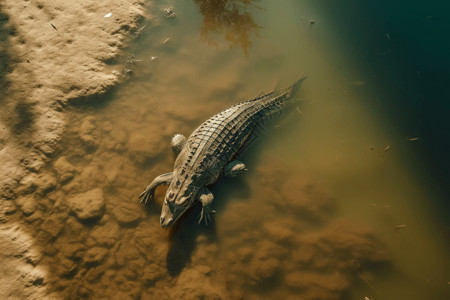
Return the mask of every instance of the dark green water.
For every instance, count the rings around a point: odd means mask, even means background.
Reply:
[[[373,81],[372,87],[375,92],[382,91],[384,97],[380,97],[376,102],[366,104],[376,114],[387,114],[390,120],[389,125],[393,133],[406,136],[421,136],[421,141],[414,150],[415,159],[420,165],[416,170],[425,182],[431,182],[427,189],[440,196],[431,200],[436,209],[436,216],[446,229],[448,237],[450,202],[447,197],[450,193],[450,158],[448,154],[450,147],[450,122],[448,116],[450,112],[450,39],[447,38],[450,33],[450,4],[446,1],[345,1],[319,1],[321,9],[336,26],[343,46],[354,61]]]
[[[405,138],[420,137],[420,142],[412,149],[402,149],[402,159],[408,167],[409,171],[417,176],[418,182],[428,196],[423,201],[429,202],[432,219],[426,221],[435,224],[443,243],[444,251],[449,252],[450,188],[450,118],[450,38],[450,3],[445,1],[365,1],[343,0],[345,1],[316,1],[325,18],[336,26],[336,33],[342,47],[370,84],[366,91],[379,96],[364,104],[378,120],[387,120],[381,126],[392,135]],[[444,290],[421,291],[420,299],[443,299],[449,297],[449,287]],[[437,269],[448,270],[449,257],[442,257],[443,267],[436,265]],[[424,256],[416,259],[426,259]]]

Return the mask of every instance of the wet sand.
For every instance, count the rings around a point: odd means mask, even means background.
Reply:
[[[29,298],[41,298],[46,273],[39,269],[39,259],[30,261],[24,253],[33,252],[33,241],[24,234],[19,234],[20,230],[8,216],[14,213],[12,201],[25,192],[19,188],[26,185],[28,190],[53,189],[55,184],[40,172],[48,160],[54,157],[55,149],[64,133],[66,118],[64,111],[67,105],[88,101],[101,101],[101,97],[119,83],[122,75],[122,67],[117,60],[125,41],[132,37],[144,16],[143,1],[96,1],[91,3],[58,1],[13,1],[5,0],[0,4],[0,59],[2,63],[0,70],[0,101],[2,108],[0,112],[0,197],[1,238],[2,250],[0,260],[3,272],[1,282],[2,298],[18,299]],[[23,200],[22,209],[32,211],[36,203]],[[38,280],[28,278],[34,273],[40,274]],[[18,244],[16,238],[24,241]],[[104,16],[111,12],[110,18]]]

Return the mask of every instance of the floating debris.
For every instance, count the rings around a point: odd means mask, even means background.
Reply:
[[[386,36],[390,41],[391,37],[389,34],[390,33],[386,33]]]
[[[152,56],[151,59],[151,61],[155,61],[158,57],[154,56]]]
[[[379,235],[390,232],[395,232],[399,230],[407,227],[407,225],[403,224],[402,225],[398,225],[396,226],[392,229],[382,232],[377,235]]]
[[[389,145],[383,149],[385,150],[383,151],[387,151],[386,152],[390,150],[391,150],[391,146]]]
[[[126,62],[126,64],[135,64],[142,61],[142,60],[136,58],[135,55],[130,55],[132,56],[127,57]]]
[[[166,44],[170,41],[171,41],[171,40],[170,36],[169,38],[167,38],[161,43],[165,45]]]
[[[52,27],[56,30],[58,30],[56,26],[52,23],[50,23]]]
[[[108,18],[112,16],[112,13],[106,13],[108,14],[104,15],[104,18]]]
[[[414,138],[410,138],[409,141],[416,141],[420,139],[421,138],[416,137]]]
[[[142,27],[137,30],[136,29],[135,36],[136,38],[140,37],[142,33],[142,32],[146,26],[147,25],[143,25]]]
[[[374,147],[370,147],[370,150],[374,150]]]
[[[357,271],[355,271],[358,276],[358,278],[359,276],[361,280],[365,282],[368,286],[369,287],[374,291],[377,292],[377,291],[373,285],[364,277]],[[367,298],[366,296],[365,298]]]
[[[297,105],[296,109],[298,113],[303,114],[303,113]]]
[[[164,9],[164,13],[165,13],[167,18],[174,18],[176,17],[176,13],[174,12],[173,8],[169,7],[170,8],[166,8]]]
[[[404,228],[408,226],[403,224],[402,225],[398,225],[392,230],[395,231],[396,231]]]

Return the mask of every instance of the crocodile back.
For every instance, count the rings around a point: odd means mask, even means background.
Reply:
[[[193,183],[195,181],[197,186],[203,186],[213,184],[220,175],[227,163],[231,161],[240,151],[256,128],[262,124],[264,118],[279,110],[295,92],[304,78],[300,78],[291,86],[282,90],[268,93],[251,100],[244,101],[222,111],[201,124],[191,135],[188,139],[184,148],[178,157],[175,163],[175,172],[183,177],[191,177]]]

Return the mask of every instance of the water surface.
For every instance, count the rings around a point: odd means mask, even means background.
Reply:
[[[392,120],[376,103],[381,98],[396,96],[377,88],[377,79],[353,59],[325,5],[309,1],[215,1],[180,1],[154,5],[149,9],[153,16],[126,52],[126,70],[113,69],[127,77],[127,81],[99,105],[73,108],[60,154],[46,173],[59,179],[56,189],[32,195],[39,203],[37,211],[25,220],[33,224],[30,228],[43,247],[44,261],[53,275],[48,287],[66,297],[152,299],[156,298],[257,299],[438,299],[448,295],[449,262],[447,258],[448,245],[435,218],[430,182],[417,175],[415,141],[393,129]],[[309,76],[294,99],[295,104],[279,118],[265,124],[256,141],[240,157],[250,170],[240,178],[221,180],[214,188],[216,216],[213,226],[197,225],[200,209],[196,207],[170,231],[159,227],[159,213],[165,190],[159,187],[154,201],[146,208],[138,204],[137,195],[159,174],[171,171],[175,157],[170,148],[170,138],[177,133],[188,135],[207,118],[239,101],[252,98],[272,89],[289,85],[301,72]],[[103,192],[105,208],[99,219],[81,222],[74,214],[70,204],[77,195],[99,188]],[[174,7],[176,18],[165,18],[163,8]]]

